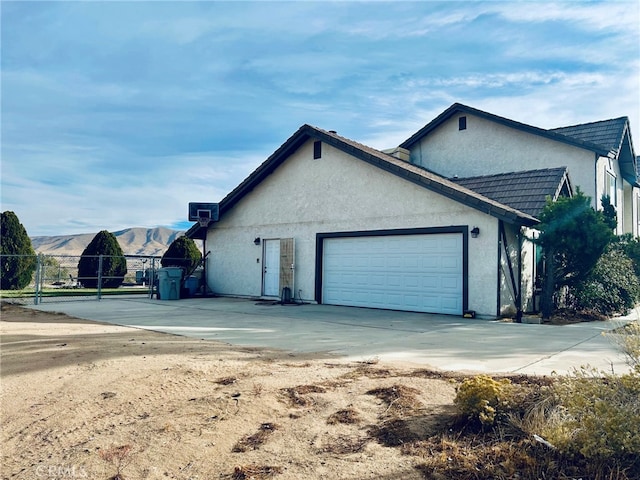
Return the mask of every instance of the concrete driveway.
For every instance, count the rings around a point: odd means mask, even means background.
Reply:
[[[232,298],[199,298],[165,301],[130,296],[105,298],[101,301],[91,300],[52,302],[48,300],[37,306],[28,306],[42,311],[61,312],[81,318],[199,338],[215,340],[235,345],[282,349],[293,354],[315,352],[343,357],[352,360],[404,361],[445,370],[536,374],[565,373],[583,365],[616,372],[627,371],[625,359],[606,332],[626,321],[636,318],[636,314],[617,321],[585,323],[561,326],[518,324],[441,315],[310,304],[300,305],[281,305],[262,301]]]

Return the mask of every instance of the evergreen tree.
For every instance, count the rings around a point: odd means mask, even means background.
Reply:
[[[185,236],[181,236],[173,241],[161,259],[161,265],[164,267],[180,267],[183,269],[185,278],[193,272],[199,264],[202,258],[202,255],[195,243],[192,239]]]
[[[2,256],[2,261],[0,267],[0,289],[5,290],[20,290],[26,287],[31,280],[37,264],[35,251],[34,251],[29,237],[25,229],[14,212],[10,211],[0,213],[0,253]]]
[[[540,217],[541,222],[536,228],[541,232],[536,242],[542,246],[545,263],[545,275],[541,300],[542,318],[548,318],[553,310],[553,295],[564,287],[575,288],[580,282],[588,277],[607,246],[614,238],[611,225],[602,211],[595,211],[591,206],[591,200],[578,189],[574,197],[561,197],[556,202],[548,201]]]
[[[102,254],[102,287],[107,288],[116,288],[121,285],[127,272],[127,267],[126,260],[115,236],[104,229],[98,233],[84,250],[78,264],[78,277],[83,286],[89,288],[97,288],[98,284],[98,274],[100,263],[100,257]]]
[[[617,214],[615,209],[611,203],[609,195],[603,195],[601,199],[601,204],[603,208],[602,212],[605,223],[610,227],[612,231],[615,231],[617,224]]]

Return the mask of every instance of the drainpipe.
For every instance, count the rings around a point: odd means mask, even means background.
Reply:
[[[501,286],[502,270],[501,266],[502,256],[502,243],[501,230],[502,220],[498,220],[498,230],[497,235],[498,239],[497,246],[498,250],[497,255],[497,295],[496,316],[499,317],[501,313]]]

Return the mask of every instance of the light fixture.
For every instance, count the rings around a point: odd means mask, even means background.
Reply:
[[[480,231],[479,227],[476,226],[470,231],[472,238],[477,238],[479,235]]]
[[[255,238],[253,243],[256,245],[260,245],[261,241],[261,238],[259,237],[257,237]]]

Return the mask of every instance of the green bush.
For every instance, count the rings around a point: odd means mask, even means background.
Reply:
[[[464,380],[458,388],[454,402],[459,412],[469,420],[473,422],[478,422],[485,427],[493,425],[499,416],[508,412],[513,407],[514,393],[514,387],[509,379],[502,379],[498,380],[486,375],[480,375]]]
[[[633,263],[634,270],[636,274],[636,276],[640,277],[640,238],[635,237],[631,234],[627,234],[617,237],[617,245],[623,250]]]
[[[183,269],[185,277],[189,276],[199,264],[202,258],[202,255],[192,238],[181,236],[173,241],[161,259],[161,265],[164,267],[179,267]]]
[[[640,298],[640,283],[635,273],[633,262],[619,245],[615,244],[612,248],[608,249],[599,259],[590,275],[574,290],[578,308],[594,310],[605,315],[611,315],[615,313],[625,314],[634,307]]]
[[[0,289],[5,290],[21,290],[27,286],[31,280],[37,264],[35,251],[34,251],[29,237],[25,229],[14,212],[8,211],[0,213],[0,253],[3,257],[0,267]]]
[[[78,264],[78,277],[83,286],[89,288],[97,288],[98,284],[98,274],[100,263],[100,256],[102,256],[102,288],[118,288],[122,283],[127,272],[126,260],[115,236],[104,229],[95,236],[83,252]]]

